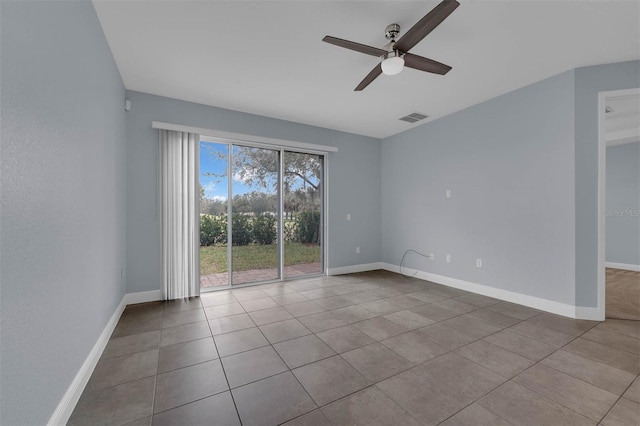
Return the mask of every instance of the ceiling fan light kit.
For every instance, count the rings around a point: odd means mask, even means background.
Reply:
[[[381,64],[382,72],[386,75],[394,75],[398,74],[402,71],[404,67],[405,61],[401,53],[395,50],[383,56]]]
[[[390,75],[399,74],[405,66],[410,68],[436,74],[443,75],[453,69],[449,66],[430,59],[409,53],[411,49],[439,25],[460,5],[457,0],[444,0],[430,11],[396,42],[395,39],[400,30],[400,26],[396,23],[388,25],[385,29],[385,36],[390,42],[382,49],[330,36],[324,36],[323,41],[334,45],[370,55],[379,57],[381,62],[369,73],[355,89],[355,91],[361,91],[381,74]]]

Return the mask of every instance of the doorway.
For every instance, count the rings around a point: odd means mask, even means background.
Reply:
[[[599,197],[598,286],[598,304],[603,317],[619,319],[640,320],[640,89],[625,90],[600,93]]]
[[[324,273],[325,189],[324,154],[267,146],[258,146],[223,140],[208,140],[203,138],[200,145],[200,290],[205,291],[237,286],[319,275]]]

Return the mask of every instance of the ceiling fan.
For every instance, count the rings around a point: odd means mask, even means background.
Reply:
[[[355,89],[355,91],[361,91],[381,74],[394,75],[402,71],[404,66],[423,71],[443,75],[450,71],[451,67],[436,61],[407,52],[411,49],[448,17],[460,4],[455,0],[443,0],[398,40],[395,40],[400,30],[400,26],[394,23],[387,26],[385,30],[385,36],[390,42],[382,48],[378,48],[330,36],[325,36],[322,41],[366,54],[380,57],[381,62],[365,77]]]

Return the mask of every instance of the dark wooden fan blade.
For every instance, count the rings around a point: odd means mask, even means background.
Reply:
[[[354,90],[355,91],[361,91],[365,88],[382,73],[382,70],[380,62],[362,81]]]
[[[433,60],[420,56],[409,53],[404,54],[405,66],[411,68],[427,72],[443,75],[450,71],[452,68],[449,66]]]
[[[403,52],[407,52],[423,39],[450,15],[459,5],[458,1],[454,0],[444,0],[427,14],[399,39],[395,45],[395,48]]]
[[[325,36],[322,41],[341,47],[356,51],[362,53],[378,57],[382,55],[388,53],[385,50],[370,46],[330,36]]]

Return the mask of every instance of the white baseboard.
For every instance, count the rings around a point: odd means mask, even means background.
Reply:
[[[362,264],[333,268],[328,268],[327,275],[338,275],[345,274],[362,272],[376,270],[380,269],[384,269],[383,262],[373,262],[375,263]]]
[[[426,272],[408,268],[403,268],[403,273],[425,280],[526,306],[567,317],[599,321],[605,320],[599,308],[585,307],[580,307],[496,288]],[[49,420],[48,425],[62,425],[66,424],[74,409],[122,313],[127,305],[161,300],[161,290],[125,294],[97,341]],[[393,272],[400,273],[400,266],[382,262],[370,263],[327,269],[327,275],[336,275],[361,272],[382,269]],[[618,266],[610,266],[609,262],[606,267],[615,267],[619,269],[625,269]]]
[[[115,328],[126,305],[125,300],[127,295],[125,295],[103,330],[98,339],[68,388],[47,424],[50,425],[65,425],[68,421],[97,364]]]
[[[528,295],[457,279],[417,270],[409,268],[403,267],[402,272],[417,278],[460,289],[502,300],[522,305],[555,314],[572,318],[601,320],[597,308],[585,308]],[[400,273],[400,267],[396,265],[386,263],[382,263],[384,269],[393,272]]]
[[[626,270],[631,271],[640,272],[640,265],[630,264],[611,262],[605,262],[605,267],[610,268]]]
[[[605,311],[596,307],[584,307],[576,306],[575,309],[576,313],[574,318],[584,320],[601,321],[605,321]]]
[[[100,335],[97,341],[70,385],[47,424],[50,425],[65,425],[68,421],[106,346],[124,310],[127,305],[161,300],[161,291],[158,290],[125,294],[122,300],[118,306]]]
[[[127,305],[157,301],[162,300],[161,290],[154,290],[150,291],[131,293],[127,293],[124,298],[126,306]]]

